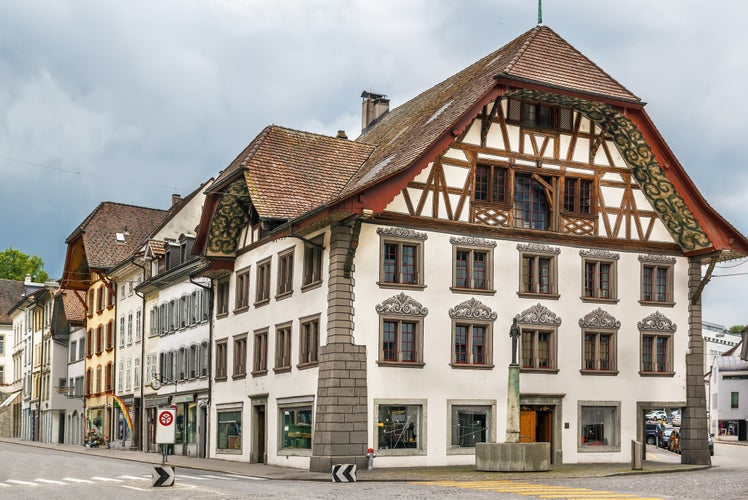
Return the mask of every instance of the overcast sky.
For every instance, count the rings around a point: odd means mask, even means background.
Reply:
[[[365,89],[388,94],[394,108],[533,27],[537,22],[537,0],[168,0],[88,1],[0,0],[0,251],[10,246],[42,258],[51,277],[59,278],[64,264],[66,238],[102,200],[167,209],[172,193],[187,194],[225,167],[268,123],[331,135],[343,128],[354,139],[360,131],[360,92]],[[744,234],[748,231],[748,211],[743,209],[747,183],[744,130],[748,124],[748,106],[744,91],[748,77],[748,1],[705,2],[701,0],[544,0],[542,21],[647,103],[646,110],[707,200]],[[748,312],[743,312],[748,269],[741,261],[722,265],[704,294],[704,320],[728,325],[748,323]]]

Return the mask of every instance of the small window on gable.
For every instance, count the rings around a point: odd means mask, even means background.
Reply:
[[[577,215],[595,215],[593,190],[594,186],[594,182],[592,179],[571,177],[564,178],[564,211]]]
[[[525,101],[516,99],[509,99],[507,107],[507,123],[519,125],[528,128],[545,131],[556,131],[571,132],[574,126],[573,121],[574,117],[573,110],[570,108],[545,103]]]
[[[509,190],[509,170],[507,166],[502,166],[483,164],[478,164],[475,171],[474,194],[474,199],[478,201],[501,204],[508,204],[510,199]]]

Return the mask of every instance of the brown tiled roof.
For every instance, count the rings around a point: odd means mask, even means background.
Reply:
[[[0,324],[12,324],[12,320],[8,314],[10,310],[21,298],[24,292],[24,283],[20,281],[4,279],[0,279]]]
[[[81,235],[89,268],[94,269],[109,269],[132,254],[156,225],[160,223],[168,211],[103,201],[76,229],[66,241],[69,245]],[[117,241],[117,233],[124,234],[124,241]]]
[[[372,151],[372,146],[343,139],[290,129],[273,125],[265,128],[216,180],[216,186],[242,168],[253,205],[262,218],[290,219],[335,199],[352,175],[357,170]]]
[[[56,292],[62,295],[62,301],[66,319],[71,322],[81,322],[85,321],[86,313],[84,305],[85,301],[85,292],[81,291],[60,289]],[[75,297],[76,294],[79,297]]]
[[[449,132],[452,125],[494,88],[499,77],[536,83],[541,85],[628,101],[639,101],[638,97],[628,91],[548,27],[536,26],[508,44],[386,114],[355,141],[377,146],[375,150],[343,190],[342,195],[348,195],[401,171],[414,161],[438,139]]]
[[[152,239],[147,242],[154,256],[161,256],[165,255],[166,245],[164,241]]]

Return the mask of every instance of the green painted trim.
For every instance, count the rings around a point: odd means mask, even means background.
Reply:
[[[234,257],[238,248],[239,238],[243,229],[248,222],[246,211],[242,207],[250,207],[251,201],[247,188],[246,182],[243,177],[232,183],[222,191],[221,198],[215,213],[212,219],[208,237],[206,256],[227,257]]]

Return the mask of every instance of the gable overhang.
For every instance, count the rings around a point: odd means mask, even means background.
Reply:
[[[84,245],[82,232],[73,239],[68,239],[66,255],[64,267],[60,284],[61,288],[77,290],[87,290],[91,282],[90,271]]]

